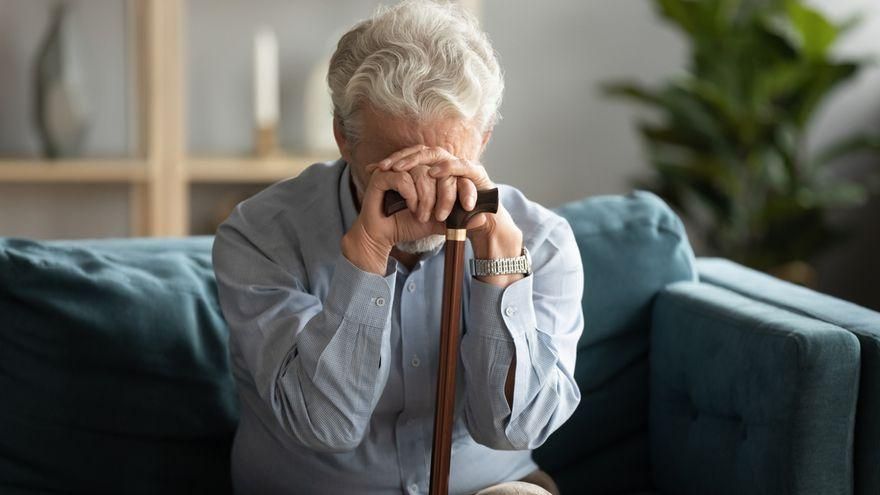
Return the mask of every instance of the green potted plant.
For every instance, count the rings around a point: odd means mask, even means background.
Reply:
[[[814,154],[807,154],[807,127],[820,104],[840,84],[851,79],[866,61],[833,57],[832,46],[855,22],[836,23],[798,0],[654,0],[658,12],[683,33],[691,48],[687,72],[655,88],[632,82],[617,82],[604,86],[607,94],[631,100],[655,109],[654,118],[641,121],[638,126],[655,173],[648,186],[679,210],[701,232],[708,247],[718,254],[766,271],[809,260],[841,235],[826,220],[830,210],[858,205],[865,201],[869,192],[863,183],[839,177],[833,170],[841,157],[867,149],[880,150],[880,137],[853,135]]]

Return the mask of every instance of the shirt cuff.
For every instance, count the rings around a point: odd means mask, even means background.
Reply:
[[[480,335],[505,340],[510,340],[536,329],[536,320],[534,310],[532,283],[533,279],[532,275],[527,275],[504,288],[472,278],[471,283],[471,292],[469,308],[470,316],[469,330],[476,330]]]
[[[362,270],[350,262],[344,255],[340,254],[335,267],[329,290],[324,302],[324,307],[350,321],[381,328],[385,327],[389,322],[396,280],[396,260],[389,257],[384,276]]]

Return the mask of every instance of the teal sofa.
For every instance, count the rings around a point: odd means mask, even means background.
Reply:
[[[724,260],[695,260],[679,219],[653,194],[638,192],[629,195],[588,198],[556,209],[570,222],[580,247],[585,273],[584,310],[586,325],[578,346],[577,377],[583,400],[571,419],[534,453],[537,461],[556,478],[564,494],[850,494],[864,469],[866,486],[872,486],[878,455],[877,428],[864,417],[880,408],[880,399],[858,385],[880,381],[877,338],[880,333],[880,315],[759,275]],[[229,450],[237,419],[237,400],[228,362],[227,329],[218,306],[210,257],[211,237],[179,239],[129,239],[52,241],[0,238],[0,493],[229,493]]]

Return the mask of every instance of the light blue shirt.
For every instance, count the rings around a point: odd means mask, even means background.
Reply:
[[[237,493],[274,494],[411,494],[428,492],[444,262],[443,247],[424,254],[411,271],[390,256],[384,276],[362,271],[341,254],[340,240],[359,215],[349,186],[349,166],[342,160],[312,165],[296,178],[280,182],[239,204],[217,233],[212,254],[222,311],[230,327],[230,354],[241,405],[241,418],[232,451],[232,478]],[[577,342],[584,326],[581,305],[583,274],[579,252],[569,225],[562,217],[531,201],[513,187],[500,185],[500,199],[523,234],[524,243],[532,255],[533,273],[502,289],[464,274],[462,326],[449,492],[467,494],[499,482],[520,479],[537,468],[530,453],[571,416],[581,397],[573,376]],[[512,408],[504,396],[504,384],[513,355],[516,362]],[[474,257],[468,241],[465,260]]]

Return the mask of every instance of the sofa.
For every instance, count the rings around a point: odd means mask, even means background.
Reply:
[[[563,494],[850,494],[855,489],[876,489],[880,431],[870,419],[880,403],[870,387],[880,380],[880,314],[763,276],[723,259],[695,259],[680,220],[660,199],[647,192],[588,198],[555,209],[570,222],[579,246],[585,273],[583,305],[586,326],[579,344],[576,374],[583,400],[571,418],[534,453],[535,460],[557,480]],[[0,237],[0,493],[230,493],[229,451],[239,412],[228,360],[228,331],[219,308],[210,257],[212,237],[174,239],[123,239],[50,241]]]

